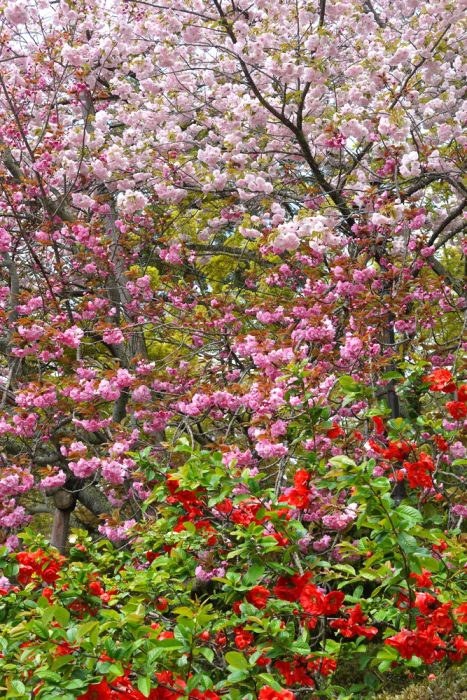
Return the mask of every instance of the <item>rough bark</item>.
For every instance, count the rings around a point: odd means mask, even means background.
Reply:
[[[70,517],[76,503],[76,499],[70,492],[60,488],[53,496],[55,508],[54,518],[50,542],[51,546],[56,547],[61,554],[65,554],[67,549],[70,525]]]

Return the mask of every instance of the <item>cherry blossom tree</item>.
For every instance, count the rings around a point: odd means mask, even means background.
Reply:
[[[180,467],[184,457],[177,445],[222,455],[221,464],[234,476],[246,469],[309,529],[294,556],[298,576],[304,573],[300,552],[325,552],[337,558],[359,516],[359,504],[352,500],[352,486],[321,485],[314,471],[339,459],[374,460],[372,477],[388,479],[392,503],[441,508],[445,530],[460,526],[467,512],[462,500],[466,390],[462,382],[465,321],[464,154],[461,4],[448,1],[278,0],[88,1],[15,0],[6,2],[1,23],[0,84],[0,315],[1,528],[8,550],[18,549],[18,534],[40,512],[54,513],[51,544],[66,553],[71,522],[124,545],[158,516],[150,498],[161,474]],[[224,566],[199,563],[197,578],[209,580]],[[341,623],[341,630],[365,623],[358,611]],[[238,519],[255,517],[245,504]]]

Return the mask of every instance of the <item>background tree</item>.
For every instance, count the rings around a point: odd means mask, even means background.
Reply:
[[[1,86],[2,96],[3,413],[5,500],[1,518],[7,534],[23,524],[28,515],[15,499],[38,485],[57,507],[53,543],[65,547],[69,514],[77,501],[99,516],[127,495],[131,517],[139,519],[141,498],[149,491],[126,452],[149,443],[162,455],[169,443],[184,433],[200,444],[224,445],[226,454],[248,454],[250,460],[279,458],[283,471],[297,443],[286,434],[295,417],[303,415],[303,400],[329,405],[330,419],[351,417],[356,426],[367,420],[365,409],[383,401],[394,419],[402,412],[393,378],[383,376],[404,361],[406,374],[422,363],[456,363],[465,309],[459,256],[465,194],[460,175],[462,162],[459,12],[448,3],[372,5],[355,3],[292,4],[226,4],[215,1],[180,6],[139,3],[32,5],[8,2],[4,13]],[[341,374],[360,379],[372,391],[352,410],[333,399],[333,387]],[[296,407],[284,400],[283,371],[298,366],[307,372]],[[439,337],[434,305],[443,313],[443,338]],[[421,411],[415,396],[402,409]]]
[[[446,0],[419,2],[187,0],[181,2],[12,0],[3,5],[0,32],[0,355],[1,526],[6,579],[2,672],[9,697],[106,697],[126,695],[167,697],[291,699],[292,691],[346,694],[341,685],[326,685],[338,661],[359,659],[365,677],[349,697],[379,684],[379,675],[403,661],[408,668],[460,661],[466,648],[458,630],[466,616],[460,603],[461,527],[467,512],[464,492],[466,392],[463,359],[466,305],[463,158],[462,8]],[[67,563],[24,528],[39,512],[53,516],[50,541]],[[220,639],[195,660],[199,628]],[[161,668],[154,691],[154,660]]]

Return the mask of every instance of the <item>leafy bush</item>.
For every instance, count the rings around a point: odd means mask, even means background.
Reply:
[[[406,503],[396,505],[391,497],[391,484],[386,477],[374,478],[375,460],[358,463],[343,455],[315,464],[296,472],[294,487],[277,499],[265,473],[223,465],[221,452],[195,451],[183,440],[173,455],[181,466],[166,469],[154,463],[148,451],[135,456],[142,470],[153,469],[155,486],[146,504],[146,520],[135,526],[130,540],[118,547],[103,539],[98,542],[78,530],[67,559],[51,551],[32,531],[22,535],[25,552],[3,556],[2,567],[10,580],[1,602],[2,624],[0,672],[6,698],[62,698],[123,697],[187,697],[250,700],[256,697],[289,697],[286,693],[307,691],[310,697],[367,698],[382,682],[386,673],[415,677],[428,667],[460,662],[466,646],[459,631],[466,618],[461,572],[465,555],[455,533],[447,535],[431,523],[442,516],[429,504],[426,513]],[[346,506],[355,516],[340,537],[322,536],[319,547],[308,547],[309,527],[292,515],[313,487],[325,493],[332,489],[351,494]],[[335,670],[351,662],[358,680],[341,684]]]

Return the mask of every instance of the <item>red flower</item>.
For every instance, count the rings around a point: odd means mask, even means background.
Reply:
[[[232,513],[231,518],[234,523],[246,526],[250,525],[253,522],[259,522],[256,518],[256,514],[261,507],[261,503],[244,501],[237,506],[236,506]]]
[[[394,461],[401,462],[412,452],[413,446],[409,443],[402,441],[389,442],[387,448],[383,448],[370,438],[369,443],[372,449],[386,459]]]
[[[20,552],[16,554],[16,558],[20,565],[18,576],[18,580],[21,584],[26,585],[32,580],[34,573],[46,583],[53,584],[56,580],[60,571],[61,565],[64,560],[63,556],[57,555],[54,559],[48,556],[40,549],[35,552]]]
[[[253,634],[247,631],[240,627],[235,629],[235,633],[234,642],[238,649],[242,650],[251,645],[254,639]]]
[[[417,592],[415,595],[415,600],[412,607],[417,607],[423,615],[430,615],[437,604],[437,599],[433,596],[425,592]]]
[[[400,655],[406,659],[410,659],[415,655],[422,659],[426,663],[430,664],[440,660],[445,656],[445,651],[446,644],[436,633],[433,628],[430,626],[423,630],[416,629],[412,631],[405,629],[393,636],[385,640],[385,644],[395,647]]]
[[[433,544],[432,547],[433,550],[441,553],[442,552],[447,550],[449,546],[446,541],[442,540],[440,540],[438,544]]]
[[[382,453],[383,457],[387,459],[397,461],[401,461],[407,457],[411,452],[413,447],[408,443],[401,441],[394,442],[389,442],[388,448],[384,449]]]
[[[105,678],[98,684],[90,685],[87,690],[85,694],[79,696],[78,700],[112,700],[111,688],[108,684]]]
[[[447,442],[444,437],[437,435],[433,435],[433,439],[437,446],[440,451],[445,452],[449,449],[449,446]]]
[[[273,590],[274,595],[282,600],[286,600],[291,602],[295,602],[299,599],[304,586],[306,585],[311,577],[311,573],[307,572],[301,576],[297,574],[290,576],[283,576],[279,577],[276,585]]]
[[[148,551],[145,553],[145,557],[148,562],[151,563],[157,558],[162,555],[159,554],[159,553],[152,551]]]
[[[446,407],[452,417],[456,420],[460,420],[467,416],[467,406],[464,402],[458,401],[453,401],[446,403]]]
[[[307,486],[309,482],[310,478],[310,474],[307,470],[297,470],[294,476],[294,486],[297,488],[303,488]]]
[[[269,686],[263,686],[260,691],[258,696],[258,700],[295,700],[295,695],[290,691],[286,690],[276,691]]]
[[[224,499],[223,501],[215,505],[215,509],[219,512],[227,515],[231,513],[233,509],[233,505],[231,500],[229,499]]]
[[[66,641],[59,644],[58,644],[54,652],[54,656],[62,656],[69,655],[73,653],[73,651],[77,651],[77,647],[73,647]]]
[[[458,392],[458,400],[463,402],[467,402],[467,384],[464,384],[459,387]]]
[[[48,565],[45,569],[42,569],[41,574],[42,579],[47,583],[51,584],[55,583],[60,571],[61,566],[59,562],[55,561]]]
[[[91,616],[95,616],[97,612],[97,609],[90,606],[84,603],[79,600],[75,600],[68,605],[69,609],[76,613],[79,619],[83,619],[84,615],[88,614]]]
[[[44,587],[41,593],[41,595],[44,597],[51,603],[52,603],[53,593],[54,595],[54,591],[53,589],[49,587]]]
[[[305,611],[312,615],[318,616],[321,615],[335,615],[339,610],[345,597],[344,593],[337,591],[332,592],[326,595],[319,591],[319,590],[314,584],[308,584],[303,589],[300,596],[300,602]]]
[[[167,487],[171,494],[167,499],[167,503],[173,503],[180,502],[187,511],[189,511],[191,507],[202,505],[202,501],[197,498],[198,493],[197,489],[192,491],[188,490],[179,489],[179,482],[175,479],[169,476],[167,479]]]
[[[345,433],[336,422],[333,422],[333,427],[326,432],[327,437],[331,439],[334,439],[340,436],[345,435]]]
[[[132,683],[127,676],[128,672],[125,675],[114,679],[110,685],[105,678],[98,684],[91,685],[84,695],[79,696],[78,700],[119,700],[126,698],[129,700],[144,700],[144,697],[140,691],[133,687]],[[150,696],[151,700],[158,700],[158,696],[153,694],[152,690]],[[111,660],[107,656],[105,660]],[[180,695],[172,697],[180,697]]]
[[[214,640],[215,644],[222,647],[223,645],[224,647],[227,642],[227,638],[225,634],[221,632],[218,632],[215,637]]]
[[[402,629],[398,634],[392,636],[385,640],[385,644],[394,647],[399,653],[403,658],[411,659],[413,655],[413,641],[414,633],[406,629]]]
[[[450,602],[439,606],[438,608],[429,614],[429,624],[441,634],[446,634],[452,631],[454,624],[450,614],[452,606]]]
[[[462,603],[462,604],[454,609],[454,612],[458,620],[461,624],[467,624],[467,603]]]
[[[430,384],[429,389],[435,392],[451,393],[455,391],[456,386],[453,380],[453,377],[449,370],[443,369],[436,369],[429,375],[422,378],[422,381]]]
[[[411,573],[410,576],[411,579],[415,580],[417,586],[426,588],[430,588],[432,585],[431,576],[433,575],[427,570],[422,568],[422,574]]]
[[[305,611],[311,615],[321,615],[323,611],[324,601],[324,595],[314,584],[309,584],[304,587],[300,595],[300,604]]]
[[[302,510],[307,508],[309,504],[310,500],[310,491],[306,488],[291,488],[286,495],[281,495],[279,499],[280,502],[286,502],[298,509]]]
[[[307,669],[315,673],[319,673],[324,676],[329,676],[336,670],[337,664],[336,660],[328,657],[312,659],[309,662],[308,660]]]
[[[263,655],[259,657],[256,661],[256,664],[261,667],[264,667],[268,665],[271,661],[271,659],[267,657],[263,654]]]
[[[28,566],[32,567],[36,565],[38,559],[41,559],[43,555],[43,551],[39,549],[35,552],[20,552],[16,554],[16,558],[20,565]]]
[[[163,671],[156,674],[156,679],[158,684],[159,684],[157,688],[151,690],[149,698],[151,700],[176,700],[185,696],[186,684],[181,678],[175,678],[172,672],[168,671]]]
[[[158,636],[158,640],[169,639],[175,638],[174,637],[174,632],[169,630],[165,631],[164,631]]]
[[[375,426],[376,433],[379,435],[383,435],[385,431],[385,428],[384,423],[381,417],[379,416],[375,416],[371,418]]]
[[[325,596],[324,603],[324,615],[335,615],[340,609],[344,600],[345,596],[344,592],[338,591],[333,591]]]
[[[429,488],[432,486],[432,481],[431,472],[433,472],[435,467],[431,457],[425,453],[420,453],[418,460],[415,462],[404,462],[403,465],[406,470],[408,480],[411,488],[414,488],[418,486]]]
[[[24,586],[31,582],[33,576],[36,571],[30,566],[24,565],[26,566],[20,566],[19,571],[17,577],[19,583]]]
[[[266,607],[268,597],[270,596],[269,590],[263,586],[256,586],[247,593],[246,597],[247,601],[256,607],[262,609]]]
[[[453,651],[449,652],[449,658],[454,662],[461,662],[464,656],[467,656],[467,641],[462,635],[457,635],[453,641],[453,645],[456,651],[452,652]]]
[[[275,662],[274,666],[282,675],[288,685],[297,684],[302,686],[313,687],[315,686],[314,679],[308,674],[307,657],[301,656],[297,656],[292,662],[286,661],[279,661]]]
[[[310,478],[310,473],[305,470],[298,470],[294,476],[294,486],[287,490],[286,494],[283,494],[279,499],[280,502],[286,502],[298,509],[304,509],[308,507],[310,499],[311,492],[308,486]]]
[[[104,592],[104,590],[101,584],[97,581],[92,581],[89,585],[89,592],[93,595],[97,597],[100,597]]]
[[[348,617],[347,619],[340,619],[331,621],[330,626],[331,628],[339,631],[344,637],[351,638],[355,636],[364,636],[369,639],[375,636],[378,632],[377,628],[372,626],[368,627],[364,627],[362,623],[366,622],[368,618],[363,613],[359,604],[358,603],[355,607],[347,611]]]
[[[235,614],[239,615],[241,614],[240,607],[241,606],[243,601],[241,600],[237,600],[239,601],[235,601],[232,605],[232,609]]]
[[[278,545],[283,547],[287,545],[289,541],[285,536],[279,533],[275,532],[264,532],[263,534],[267,536],[273,537],[276,541]]]

